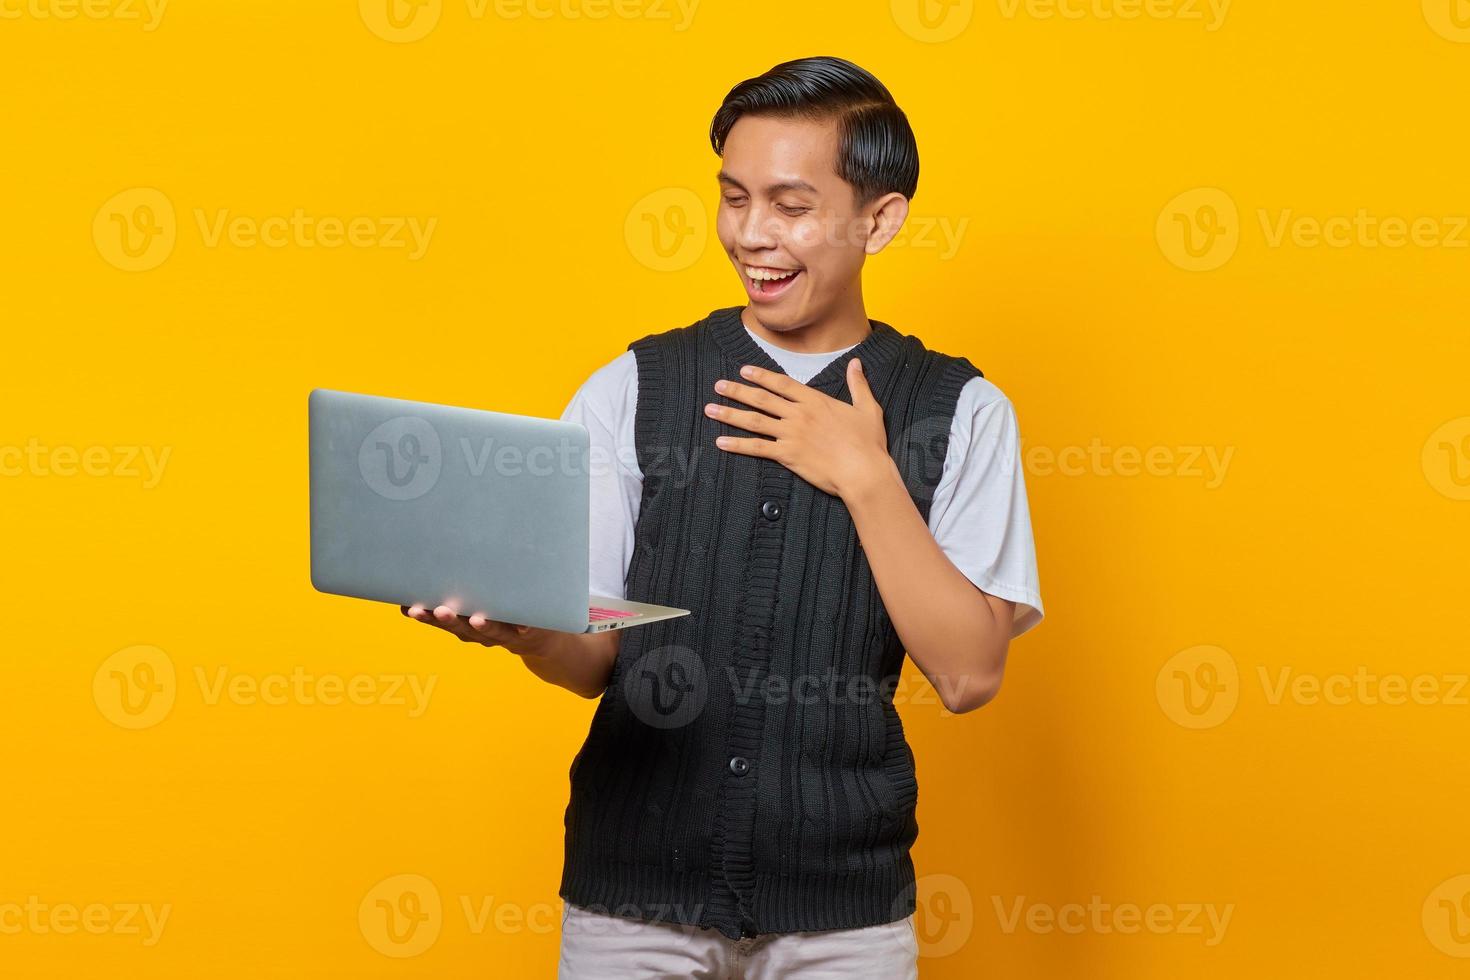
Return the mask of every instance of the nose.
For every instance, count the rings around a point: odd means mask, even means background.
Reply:
[[[753,202],[745,211],[736,227],[736,243],[742,250],[749,251],[767,250],[775,248],[778,244],[777,231],[777,223],[767,210]]]

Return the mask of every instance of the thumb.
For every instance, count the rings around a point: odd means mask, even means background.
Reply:
[[[847,367],[847,377],[849,388],[853,396],[854,405],[863,402],[877,404],[867,381],[860,358],[854,357],[850,361]]]

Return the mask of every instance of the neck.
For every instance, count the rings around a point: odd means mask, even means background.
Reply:
[[[772,345],[798,353],[822,353],[847,348],[866,339],[871,329],[860,291],[851,303],[845,304],[837,311],[819,320],[792,328],[776,330],[762,324],[754,307],[747,305],[741,313],[742,322],[753,334]]]

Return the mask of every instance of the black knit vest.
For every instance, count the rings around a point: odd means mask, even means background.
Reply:
[[[731,937],[869,926],[904,918],[914,910],[914,873],[908,850],[917,836],[915,768],[892,697],[905,658],[845,505],[776,462],[716,448],[716,435],[754,435],[706,416],[705,402],[749,408],[713,391],[717,379],[738,380],[743,363],[782,370],[746,333],[738,307],[716,311],[697,323],[630,343],[637,362],[636,455],[643,474],[641,505],[626,582],[627,598],[691,609],[693,614],[627,630],[584,746],[572,764],[561,897],[570,903],[625,917],[706,926]],[[808,386],[849,403],[846,364],[856,355],[883,411],[889,446],[916,506],[925,519],[943,467],[956,400],[965,383],[982,373],[967,360],[927,350],[919,340],[873,320],[868,337],[813,376]]]

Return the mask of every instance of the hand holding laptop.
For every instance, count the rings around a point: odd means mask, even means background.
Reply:
[[[519,655],[534,654],[538,640],[543,640],[547,630],[489,619],[481,615],[461,616],[447,606],[440,605],[431,611],[415,604],[414,606],[399,606],[402,614],[417,621],[445,630],[466,642],[477,642],[487,646],[502,646]]]

